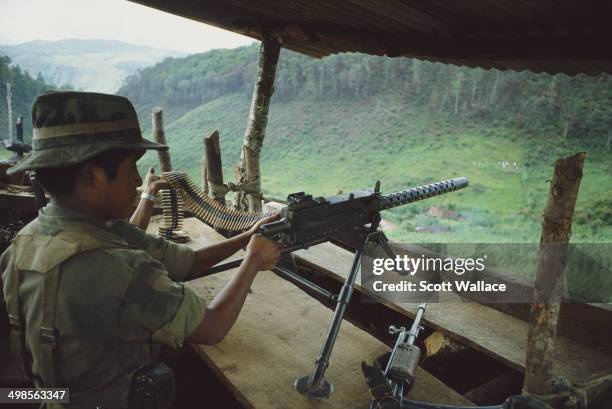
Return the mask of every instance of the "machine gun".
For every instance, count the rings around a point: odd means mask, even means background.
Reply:
[[[369,225],[377,227],[380,222],[380,211],[403,205],[460,189],[468,185],[467,178],[462,177],[411,189],[387,195],[381,195],[379,191],[380,183],[376,183],[374,190],[365,189],[352,192],[345,196],[313,197],[303,192],[288,195],[288,205],[281,210],[282,220],[261,226],[261,234],[280,243],[287,252],[296,249],[307,248],[312,245],[331,240],[341,243],[351,248],[357,248],[362,239],[367,232],[363,227]]]
[[[368,243],[374,243],[382,246],[391,258],[395,257],[383,232],[378,230],[381,219],[380,212],[392,208],[464,188],[469,184],[467,178],[461,177],[410,189],[387,195],[380,194],[380,185],[378,181],[373,190],[358,190],[343,196],[313,197],[303,192],[295,193],[288,196],[288,205],[281,210],[281,220],[262,225],[259,233],[279,243],[285,253],[328,241],[332,241],[356,250],[350,272],[339,294],[334,295],[303,278],[287,267],[280,265],[273,269],[276,273],[293,282],[303,285],[336,302],[335,312],[313,372],[296,380],[295,385],[296,390],[311,399],[322,399],[329,398],[333,392],[333,385],[324,377],[339,329],[352,294],[353,287],[362,258]],[[239,266],[243,260],[236,260],[209,269],[205,275],[212,274]]]

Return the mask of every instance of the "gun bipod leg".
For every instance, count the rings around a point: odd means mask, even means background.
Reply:
[[[303,395],[311,399],[328,399],[334,391],[333,384],[325,378],[325,372],[329,364],[329,360],[344,316],[352,295],[353,287],[361,261],[363,255],[372,233],[365,234],[365,236],[353,259],[352,267],[346,280],[339,294],[331,325],[330,325],[320,353],[315,363],[314,371],[309,375],[306,375],[297,379],[294,384],[296,390]]]

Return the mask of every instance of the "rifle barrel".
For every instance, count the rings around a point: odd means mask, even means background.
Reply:
[[[421,200],[460,189],[468,186],[468,179],[465,177],[458,178],[447,180],[394,193],[382,197],[381,202],[381,210],[384,210]]]

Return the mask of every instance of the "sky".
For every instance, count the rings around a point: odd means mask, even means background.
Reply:
[[[189,53],[203,52],[215,48],[233,48],[253,43],[253,39],[144,6],[124,0],[0,0],[0,45],[11,45],[39,39],[48,40],[57,40],[70,38],[87,39],[112,39],[134,44]]]

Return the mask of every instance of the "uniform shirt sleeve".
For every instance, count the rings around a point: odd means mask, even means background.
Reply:
[[[56,319],[60,320],[61,328],[68,334],[92,336],[106,338],[116,338],[128,341],[143,341],[151,339],[164,343],[171,347],[177,347],[182,345],[184,338],[190,335],[201,322],[206,305],[205,301],[192,290],[181,283],[173,281],[162,264],[141,250],[118,249],[101,249],[82,253],[63,264],[61,277],[63,284],[59,293]]]
[[[148,234],[136,226],[124,220],[116,220],[109,224],[110,230],[125,240],[128,244],[139,248],[146,251],[151,257],[161,262],[169,273],[170,278],[176,281],[183,281],[189,272],[193,263],[195,254],[193,250],[186,245],[170,242],[160,237]]]
[[[189,287],[182,284],[183,290],[183,299],[174,317],[170,322],[154,332],[152,338],[154,341],[161,342],[173,348],[178,348],[183,347],[184,339],[193,333],[202,320],[206,308],[206,304],[205,300]]]
[[[172,281],[168,276],[162,266],[155,262],[141,263],[135,272],[124,302],[123,319],[130,323],[135,323],[143,326],[152,331],[152,339],[174,348],[181,347],[185,338],[191,334],[202,320],[206,305],[205,301],[191,289],[183,284]]]

